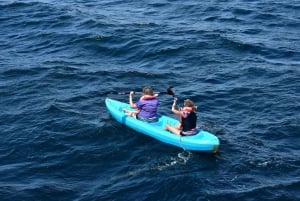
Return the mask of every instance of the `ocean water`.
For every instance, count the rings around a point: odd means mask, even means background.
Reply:
[[[49,201],[148,200],[173,201],[177,200],[220,201],[244,200],[251,201],[271,200],[290,201],[300,200],[300,21],[300,2],[293,0],[279,0],[253,1],[241,0],[229,1],[125,0],[121,1],[105,0],[39,0],[13,1],[0,0],[0,127],[1,131],[0,150],[0,201],[44,200]],[[104,102],[106,97],[128,102],[128,96],[107,92],[119,92],[140,91],[145,85],[151,85],[157,92],[164,91],[172,85],[181,104],[186,97],[194,100],[198,106],[198,126],[217,135],[221,143],[219,152],[215,155],[189,152],[163,143],[134,131],[116,122],[107,112]],[[160,95],[160,113],[172,116],[171,110],[172,96]]]

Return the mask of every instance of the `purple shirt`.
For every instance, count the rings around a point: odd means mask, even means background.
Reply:
[[[150,118],[155,117],[157,116],[158,100],[157,98],[153,98],[153,99],[140,100],[134,104],[136,105],[136,106],[140,111],[138,115],[139,117],[144,118]]]

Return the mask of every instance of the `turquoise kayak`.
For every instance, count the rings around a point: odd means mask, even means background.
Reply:
[[[166,123],[173,125],[178,125],[179,121],[173,118],[164,115],[160,115],[158,122],[149,123],[142,121],[136,119],[125,114],[123,110],[125,108],[129,110],[134,110],[126,103],[122,102],[108,98],[106,98],[105,103],[108,110],[111,116],[120,123],[125,125],[138,132],[154,138],[160,141],[186,150],[198,152],[206,152],[217,153],[220,143],[218,138],[214,135],[206,131],[199,129],[199,131],[196,135],[188,136],[180,136],[173,134],[168,131],[164,130]]]

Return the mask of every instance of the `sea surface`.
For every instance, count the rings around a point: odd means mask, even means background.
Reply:
[[[0,201],[100,201],[104,200],[125,201],[234,201],[300,201],[300,0],[213,0],[209,1],[189,0],[182,1],[174,0],[28,0],[22,1],[0,0]],[[180,106],[187,97],[197,104],[198,126],[216,135],[222,143],[217,154],[196,153],[165,144],[121,125],[109,115],[104,102],[106,97],[127,102],[129,91],[141,91],[146,84],[152,86],[156,92],[164,92],[169,86],[173,86]],[[177,118],[171,111],[173,97],[161,94],[159,112]],[[139,95],[134,95],[134,101],[138,100]]]

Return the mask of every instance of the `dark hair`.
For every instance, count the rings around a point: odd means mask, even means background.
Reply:
[[[153,95],[153,91],[151,87],[149,86],[145,86],[143,89],[143,94],[146,95]]]

